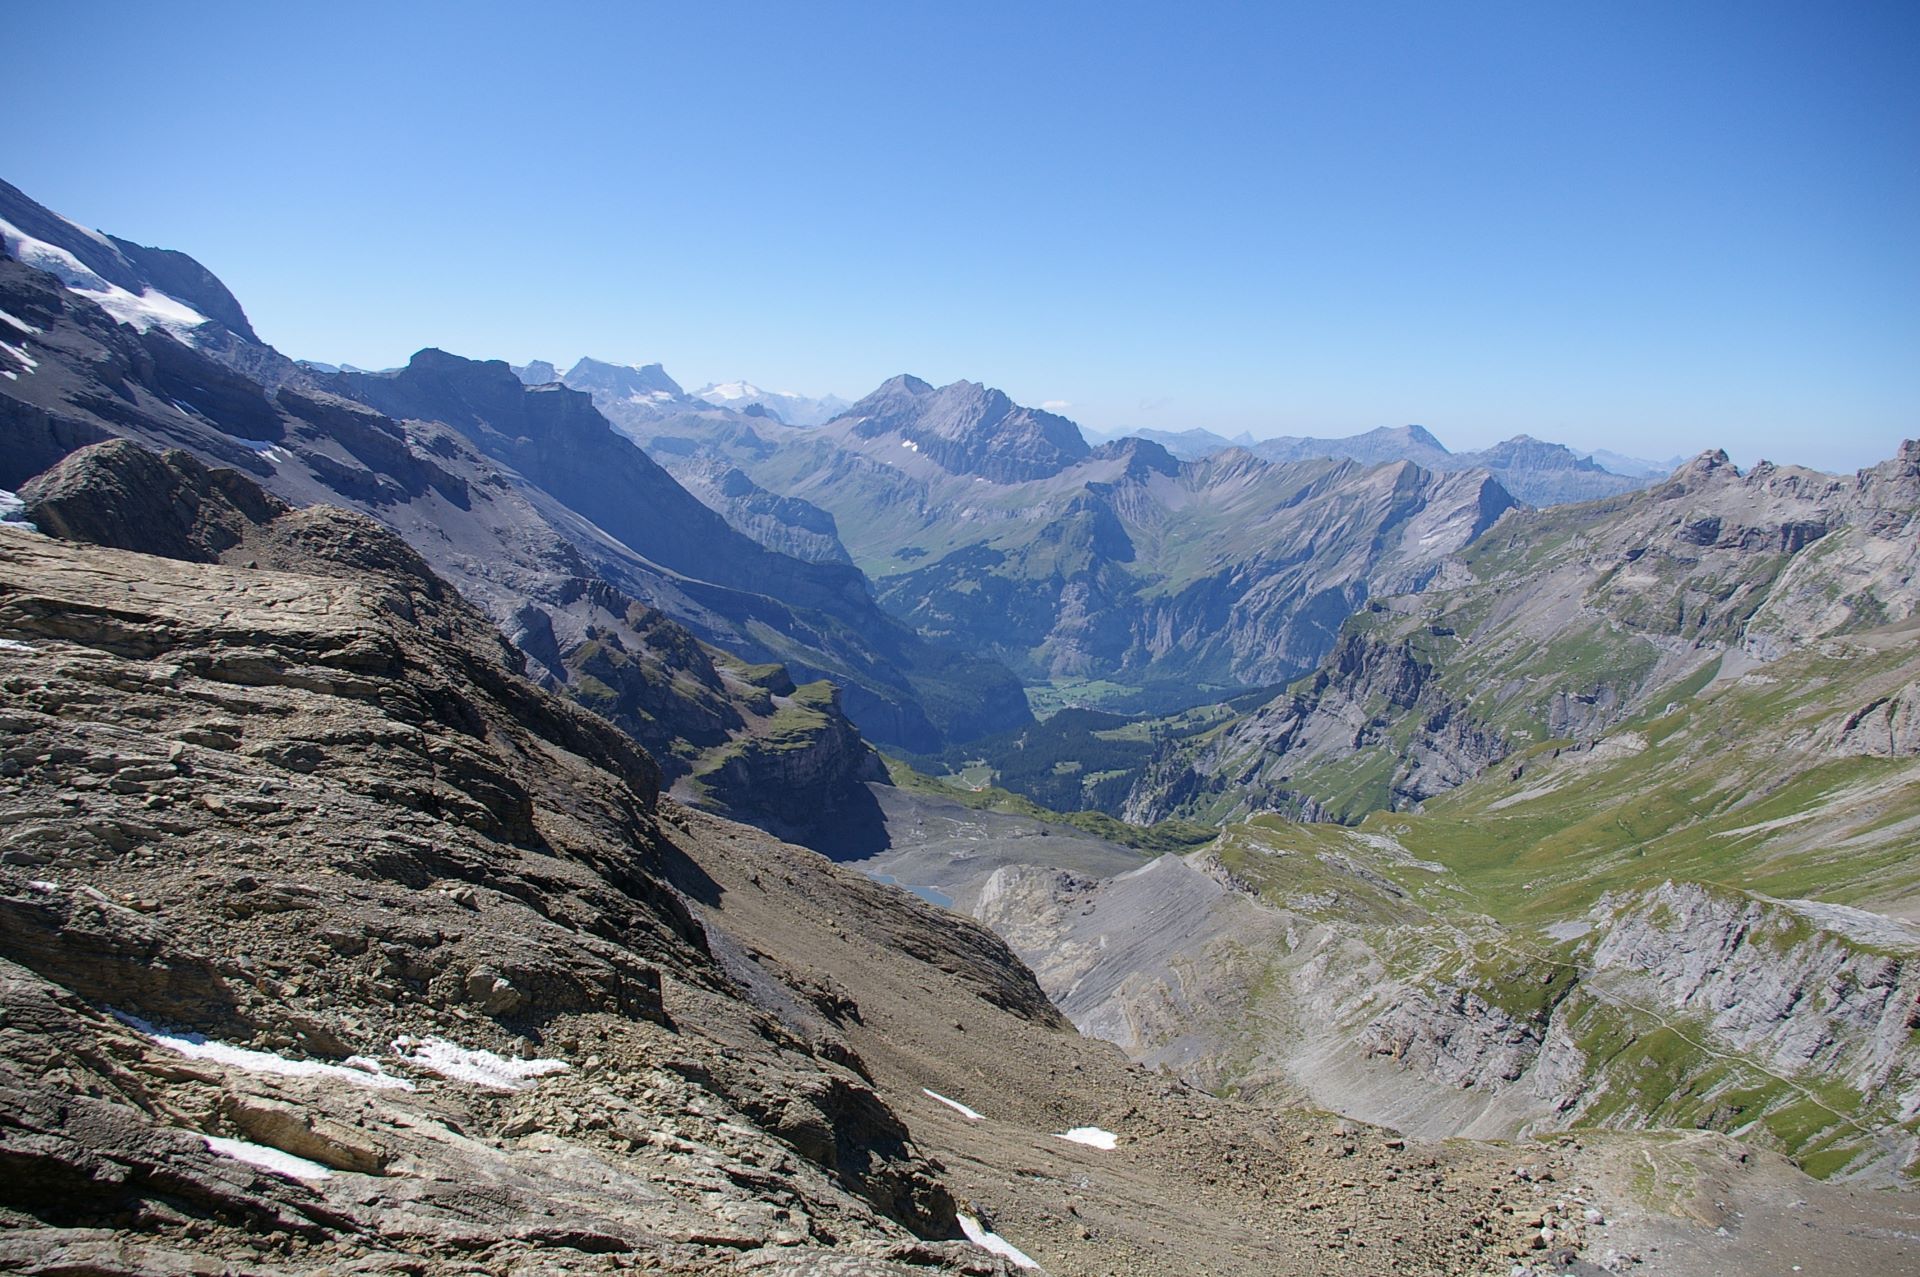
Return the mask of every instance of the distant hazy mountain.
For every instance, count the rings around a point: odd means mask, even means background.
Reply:
[[[1274,464],[1235,448],[1200,461],[1180,461],[1154,441],[1125,437],[1090,449],[1071,420],[1017,404],[1001,391],[966,381],[938,388],[910,375],[893,378],[823,427],[811,430],[755,429],[730,413],[682,414],[653,421],[645,442],[662,462],[690,469],[680,456],[723,459],[765,489],[830,512],[840,543],[875,579],[883,605],[928,635],[1003,660],[1032,679],[1099,677],[1136,691],[1143,702],[1193,699],[1201,685],[1224,688],[1283,681],[1318,662],[1347,613],[1374,592],[1416,587],[1446,553],[1463,546],[1514,503],[1485,473],[1435,473],[1403,462],[1374,468],[1345,459]],[[747,510],[729,514],[743,528]]]
[[[768,391],[743,380],[713,383],[693,393],[693,397],[714,405],[744,411],[756,405],[784,424],[796,426],[816,426],[832,418],[850,406],[848,401],[834,395],[812,398],[782,391]]]
[[[1452,453],[1423,426],[1384,427],[1346,438],[1278,437],[1251,445],[1255,454],[1271,460],[1290,461],[1318,457],[1343,457],[1374,464],[1392,460],[1410,460],[1430,470],[1444,472],[1483,468],[1493,474],[1509,492],[1530,505],[1545,506],[1590,500],[1640,488],[1669,472],[1641,462],[1631,474],[1609,471],[1598,462],[1562,445],[1520,435],[1482,450]]]
[[[1653,461],[1621,454],[1603,449],[1596,449],[1589,454],[1593,460],[1612,473],[1632,477],[1664,478],[1685,464],[1688,458],[1678,455],[1671,457],[1664,461]]]
[[[534,360],[524,365],[512,366],[512,370],[523,384],[531,386],[550,384],[561,380],[561,374],[553,363],[543,360]]]
[[[1493,474],[1510,493],[1529,504],[1544,506],[1592,499],[1638,488],[1671,472],[1681,460],[1663,464],[1618,457],[1619,465],[1612,468],[1564,446],[1521,435],[1482,450],[1453,453],[1423,426],[1381,427],[1358,435],[1335,438],[1283,436],[1256,441],[1244,434],[1233,440],[1202,428],[1177,432],[1134,430],[1128,436],[1153,440],[1181,459],[1197,460],[1242,446],[1268,461],[1289,462],[1313,459],[1349,459],[1369,464],[1406,460],[1440,473],[1483,468]]]
[[[1452,454],[1423,426],[1409,425],[1399,427],[1382,427],[1357,435],[1339,438],[1280,436],[1262,440],[1252,445],[1250,450],[1260,457],[1275,461],[1293,461],[1314,458],[1346,458],[1370,464],[1407,459],[1430,469],[1451,469]]]
[[[690,401],[681,386],[657,363],[638,366],[619,365],[582,357],[560,379],[568,388],[588,392],[599,404],[603,399],[623,402],[640,408],[665,410],[687,405]]]
[[[1149,429],[1140,429],[1124,432],[1125,436],[1145,439],[1157,443],[1180,460],[1198,460],[1233,447],[1253,448],[1256,442],[1251,435],[1244,432],[1232,440],[1207,429],[1195,428],[1177,432]]]

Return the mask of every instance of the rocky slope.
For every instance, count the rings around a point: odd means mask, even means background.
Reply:
[[[1533,1180],[1516,1179],[1504,1152],[1417,1145],[1315,1116],[1245,1110],[1134,1069],[1065,1026],[1023,967],[985,930],[804,852],[656,797],[657,769],[624,734],[523,679],[518,654],[393,534],[358,514],[316,507],[238,523],[216,494],[187,522],[196,554],[240,531],[222,564],[162,558],[0,529],[0,699],[8,730],[0,780],[0,1265],[21,1272],[768,1272],[865,1274],[1004,1271],[1006,1262],[960,1239],[981,1221],[1056,1273],[1471,1272],[1603,1238],[1568,1200],[1608,1201],[1559,1148],[1530,1151]],[[1093,1124],[1116,1134],[1112,1151],[1054,1137]],[[1546,1173],[1566,1187],[1557,1205],[1537,1188]]]
[[[1124,811],[1138,821],[1177,815],[1219,818],[1266,809],[1350,819],[1377,808],[1406,808],[1453,787],[1512,752],[1544,740],[1590,740],[1614,724],[1821,639],[1912,615],[1916,601],[1916,522],[1920,520],[1920,444],[1909,442],[1888,462],[1847,477],[1764,464],[1743,475],[1721,453],[1704,454],[1653,489],[1608,501],[1515,514],[1451,561],[1424,592],[1373,600],[1347,623],[1337,647],[1318,671],[1242,721],[1168,750],[1136,785]]]
[[[776,495],[759,486],[738,467],[703,451],[687,457],[664,453],[663,464],[681,485],[738,530],[765,547],[807,562],[852,565],[852,558],[840,541],[832,514],[801,499]]]
[[[837,698],[804,717],[789,711],[792,682],[781,666],[752,667],[700,642],[682,627],[589,577],[542,599],[545,609],[526,602],[513,616],[515,646],[563,675],[545,680],[625,730],[660,761],[667,784],[701,778],[685,795],[742,819],[765,823],[795,837],[818,838],[834,831],[840,815],[872,806],[863,783],[884,772],[877,758],[840,711]],[[207,468],[183,450],[155,455],[126,440],[83,447],[22,487],[23,516],[43,529],[69,539],[198,561],[247,560],[251,546],[292,509],[235,471]],[[783,750],[777,766],[757,746],[776,732]],[[556,617],[579,628],[564,639],[555,631]]]
[[[1788,1152],[1816,1173],[1906,1183],[1920,1166],[1920,878],[1908,851],[1920,808],[1920,758],[1905,713],[1920,682],[1920,626],[1908,621],[1830,638],[1636,716],[1580,746],[1537,745],[1412,812],[1371,814],[1354,829],[1265,818],[1230,826],[1213,847],[1136,872],[1058,873],[1042,854],[996,869],[972,905],[1030,964],[1075,1023],[1203,1086],[1256,1095],[1296,1096],[1427,1137],[1591,1128],[1715,1128]]]

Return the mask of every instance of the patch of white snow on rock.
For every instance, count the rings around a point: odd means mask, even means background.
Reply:
[[[101,277],[67,250],[25,234],[12,224],[0,218],[0,243],[7,253],[23,263],[55,275],[72,292],[81,295],[107,311],[116,321],[127,324],[142,332],[157,325],[185,342],[192,330],[208,322],[206,317],[173,297],[148,287],[139,296]]]
[[[464,1048],[445,1039],[402,1037],[392,1043],[394,1053],[405,1062],[449,1079],[497,1090],[523,1090],[532,1087],[538,1077],[569,1069],[568,1063],[557,1059],[519,1059],[504,1057],[485,1050]]]
[[[276,1054],[212,1041],[200,1034],[165,1032],[134,1016],[114,1011],[117,1018],[158,1045],[188,1058],[204,1060],[251,1072],[276,1075],[324,1077],[376,1089],[414,1089],[407,1080],[385,1074],[378,1062],[364,1057],[351,1057],[344,1065],[308,1060],[290,1059]]]
[[[952,1109],[969,1121],[983,1121],[983,1115],[966,1105],[923,1087],[923,1094],[936,1101]]]
[[[959,1213],[956,1217],[968,1241],[988,1252],[1002,1256],[1015,1266],[1022,1269],[1039,1269],[1038,1263],[1000,1236],[984,1228],[976,1218]]]
[[[38,531],[37,526],[25,518],[25,502],[12,491],[0,489],[0,525],[27,531]]]
[[[217,1154],[281,1175],[302,1180],[322,1180],[331,1177],[332,1171],[324,1165],[270,1147],[235,1139],[201,1135],[207,1147]]]
[[[1113,1150],[1117,1145],[1117,1135],[1101,1128],[1088,1126],[1072,1128],[1065,1132],[1055,1134],[1054,1138],[1076,1143],[1103,1150]]]

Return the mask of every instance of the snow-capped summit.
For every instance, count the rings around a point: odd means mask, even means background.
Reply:
[[[834,395],[812,398],[785,391],[768,391],[744,380],[710,384],[695,392],[693,397],[715,405],[741,411],[756,405],[786,425],[809,426],[822,424],[848,407],[848,402]]]
[[[0,253],[55,276],[70,290],[95,303],[120,322],[144,331],[157,326],[183,340],[211,320],[250,341],[258,341],[238,301],[205,267],[184,253],[147,247],[91,230],[42,206],[6,182],[0,180]]]

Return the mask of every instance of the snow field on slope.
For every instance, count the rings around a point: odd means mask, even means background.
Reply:
[[[333,1172],[324,1165],[269,1147],[236,1139],[201,1135],[210,1151],[235,1160],[288,1177],[304,1180],[319,1180],[329,1178]]]
[[[157,325],[184,341],[192,330],[209,321],[206,317],[167,294],[146,288],[139,296],[101,277],[66,250],[27,235],[5,219],[0,219],[0,241],[7,253],[27,265],[57,276],[71,292],[81,295],[107,311],[114,319],[144,332]]]
[[[959,1213],[956,1217],[968,1240],[976,1246],[991,1253],[1003,1256],[1016,1267],[1023,1269],[1039,1269],[1038,1263],[1000,1236],[984,1228],[976,1218]]]
[[[925,1095],[961,1114],[968,1121],[979,1121],[984,1120],[983,1115],[966,1105],[926,1088],[922,1088]]]
[[[291,1059],[272,1053],[215,1042],[198,1033],[167,1033],[138,1018],[115,1010],[115,1017],[159,1045],[189,1058],[205,1060],[251,1072],[274,1075],[323,1077],[376,1089],[415,1089],[407,1080],[387,1075],[378,1062],[362,1056],[350,1057],[346,1064],[333,1064],[316,1061]]]
[[[530,1088],[540,1076],[567,1070],[570,1065],[558,1059],[516,1059],[501,1056],[483,1049],[464,1048],[445,1039],[402,1037],[392,1043],[393,1052],[405,1062],[436,1073],[445,1078],[497,1090],[522,1090]]]

